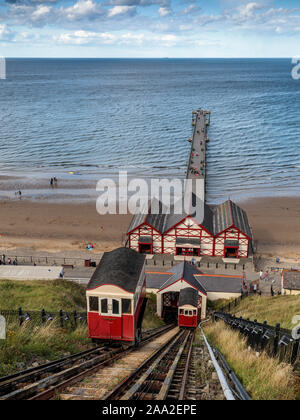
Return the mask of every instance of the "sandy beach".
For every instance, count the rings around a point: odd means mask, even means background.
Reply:
[[[33,202],[26,200],[22,201],[0,201],[0,249],[4,251],[19,249],[37,251],[60,252],[74,252],[84,251],[88,243],[94,243],[96,253],[100,253],[114,248],[121,245],[130,222],[132,215],[108,215],[102,216],[97,213],[95,204],[72,204]],[[247,212],[257,245],[258,253],[267,257],[279,256],[289,258],[300,258],[300,198],[277,198],[258,198],[239,203]]]

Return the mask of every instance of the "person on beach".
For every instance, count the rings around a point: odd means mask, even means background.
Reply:
[[[52,177],[50,180],[50,186],[53,187],[53,185],[54,181]]]
[[[54,176],[53,181],[56,188],[57,186],[58,181],[56,177],[55,178]]]

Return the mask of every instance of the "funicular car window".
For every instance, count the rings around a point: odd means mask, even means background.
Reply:
[[[189,314],[189,316],[192,316],[192,311],[190,309]]]
[[[98,312],[99,310],[99,302],[98,297],[89,297],[89,309],[90,311],[94,311]]]
[[[131,303],[131,299],[122,299],[122,314],[131,314],[132,312]]]
[[[182,309],[180,309],[180,314],[184,314],[184,310]]]
[[[101,299],[101,313],[108,313],[108,300],[106,299]]]
[[[119,315],[119,301],[114,299],[112,301],[112,313],[117,315],[118,313]]]
[[[193,315],[196,315],[196,310],[193,310]]]
[[[185,316],[188,316],[188,310],[185,310]]]

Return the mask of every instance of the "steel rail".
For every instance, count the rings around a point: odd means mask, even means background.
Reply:
[[[178,400],[182,401],[185,397],[187,384],[188,378],[188,373],[191,361],[193,346],[193,344],[195,333],[193,333],[193,337],[190,343],[190,345],[188,350],[188,354],[185,368],[183,376],[183,378],[179,395]]]
[[[80,364],[61,371],[48,377],[23,387],[7,394],[0,396],[0,400],[19,399],[39,399],[38,395],[44,394],[45,399],[54,395],[56,388],[60,386],[60,383],[70,381],[75,377],[79,380],[81,376],[87,376],[97,369],[114,360],[118,357],[121,357],[136,348],[134,346],[124,350],[121,345],[116,348],[108,349],[104,354],[97,356]],[[50,363],[45,365],[12,375],[6,378],[11,378],[12,384],[22,383],[31,379],[35,379],[35,375],[41,376],[48,373],[52,370],[58,369],[85,356],[98,352],[104,347],[100,347],[96,349],[91,349]],[[147,331],[146,336],[141,343],[143,345],[157,336],[162,334],[174,327],[168,324],[168,326],[160,327],[153,330]],[[45,391],[39,394],[39,390],[49,387],[51,392]],[[22,373],[26,375],[17,377]],[[9,382],[5,385],[9,387]]]
[[[237,377],[235,373],[230,367],[221,353],[214,347],[213,346],[213,350],[216,354],[224,368],[224,369],[232,381],[241,400],[248,401],[252,399],[250,397],[243,386]]]
[[[170,368],[164,381],[160,391],[156,398],[156,400],[164,400],[166,399],[171,385],[174,377],[175,371],[181,358],[183,352],[186,346],[188,341],[192,335],[192,332],[189,332],[189,333],[184,340],[184,341],[181,345],[173,362]]]
[[[235,399],[231,389],[220,366],[217,361],[215,357],[211,347],[207,340],[207,339],[201,326],[199,323],[199,327],[202,333],[202,335],[210,355],[212,361],[216,370],[222,388],[225,396],[227,400],[229,400],[234,401]]]

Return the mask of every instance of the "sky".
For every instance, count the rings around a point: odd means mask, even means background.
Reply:
[[[300,56],[300,0],[263,0],[259,1],[227,0],[65,0],[0,0],[0,56],[11,57],[77,57],[150,58],[173,57],[180,58],[289,57]]]

